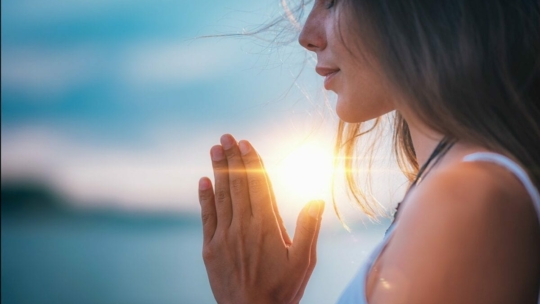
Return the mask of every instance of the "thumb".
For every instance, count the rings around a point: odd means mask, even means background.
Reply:
[[[318,224],[321,220],[321,216],[324,209],[324,201],[319,200],[317,201],[312,201],[305,206],[299,215],[292,245],[290,248],[291,255],[293,259],[295,258],[300,259],[301,262],[306,262],[309,266],[309,259],[312,245],[320,227]]]

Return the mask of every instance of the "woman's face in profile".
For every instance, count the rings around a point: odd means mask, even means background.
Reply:
[[[392,99],[393,95],[376,61],[367,53],[359,50],[365,41],[360,41],[358,35],[354,35],[350,28],[356,24],[352,16],[343,12],[353,10],[346,8],[347,2],[339,0],[316,0],[312,10],[307,19],[299,38],[300,44],[307,49],[316,53],[317,57],[316,72],[325,78],[325,88],[334,92],[338,95],[336,110],[339,117],[346,122],[361,122],[378,117],[394,109]]]

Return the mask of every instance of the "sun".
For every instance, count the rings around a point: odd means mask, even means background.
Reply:
[[[310,200],[317,199],[322,199],[328,196],[330,192],[332,174],[333,172],[333,156],[331,147],[327,147],[313,142],[308,142],[291,151],[285,157],[277,166],[276,175],[277,179],[289,197],[303,204]]]

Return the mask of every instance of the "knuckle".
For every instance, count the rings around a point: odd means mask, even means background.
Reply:
[[[201,202],[211,201],[213,195],[212,191],[206,190],[204,191],[200,191],[199,196]]]
[[[220,202],[224,202],[228,200],[229,196],[229,194],[227,190],[225,189],[217,189],[216,192],[216,200]]]
[[[222,160],[224,161],[216,161],[212,162],[213,169],[217,172],[226,172],[228,168],[228,164],[227,164],[226,160]]]
[[[259,160],[255,157],[249,156],[244,156],[243,160],[246,165],[251,165],[249,166],[256,165],[257,165],[258,161]]]
[[[306,222],[300,224],[300,228],[304,234],[305,233],[307,235],[311,234],[314,230],[314,227],[308,223],[304,223]]]
[[[225,151],[225,153],[228,159],[230,159],[240,157],[240,153],[238,149],[236,148],[232,148],[230,149]]]
[[[259,178],[251,178],[249,181],[249,188],[251,192],[256,193],[262,193],[265,189],[265,185],[261,179]]]
[[[245,184],[244,179],[240,178],[235,178],[231,180],[231,191],[236,194],[241,193],[245,188]]]
[[[209,246],[205,246],[203,249],[202,253],[203,259],[206,262],[213,260],[216,257],[215,250]]]
[[[209,224],[214,218],[214,213],[207,211],[206,211],[201,214],[201,215],[203,226],[205,226]]]

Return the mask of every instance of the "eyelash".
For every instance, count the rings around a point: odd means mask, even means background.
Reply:
[[[336,0],[330,0],[330,3],[326,5],[327,10],[328,9],[332,8],[335,4]]]

